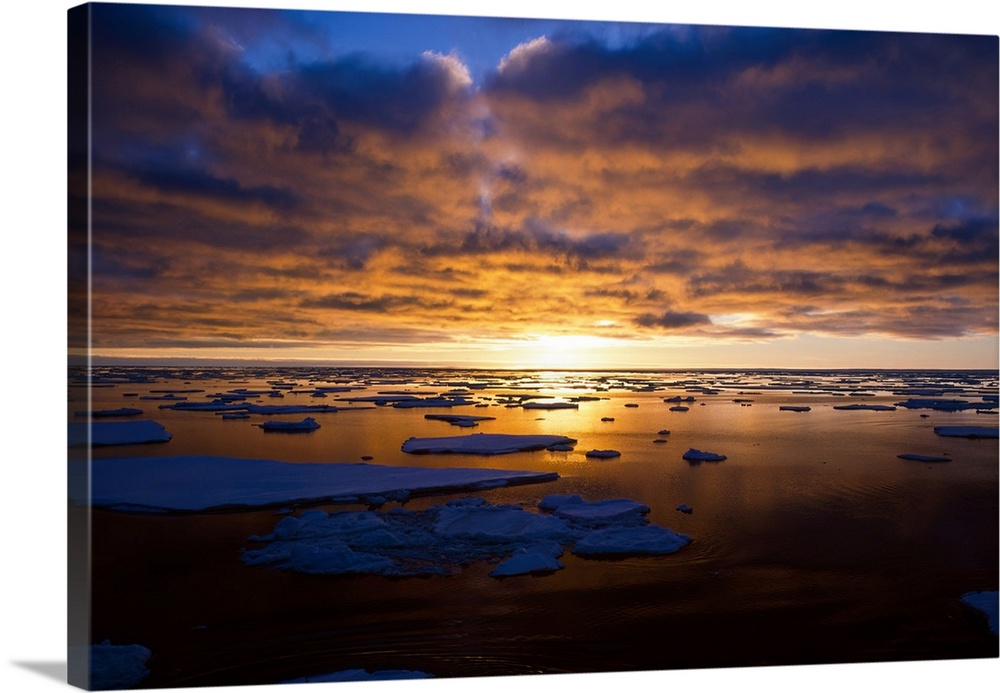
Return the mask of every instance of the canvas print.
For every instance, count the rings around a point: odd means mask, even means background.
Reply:
[[[69,32],[69,679],[77,687],[102,690],[996,658],[998,654],[998,36],[431,15],[94,3],[69,10]]]

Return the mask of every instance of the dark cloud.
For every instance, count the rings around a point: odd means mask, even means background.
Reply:
[[[705,314],[690,312],[676,312],[668,311],[658,315],[646,313],[637,316],[634,320],[635,324],[644,327],[654,327],[669,330],[681,330],[693,327],[712,324],[711,318]]]

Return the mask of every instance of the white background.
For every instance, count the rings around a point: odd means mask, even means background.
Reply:
[[[16,0],[5,5],[0,21],[2,59],[0,165],[2,202],[6,212],[0,223],[0,257],[4,299],[0,305],[3,399],[0,459],[3,521],[0,525],[0,578],[2,645],[0,652],[0,691],[24,692],[64,690],[66,625],[65,452],[65,283],[66,11],[76,3],[48,0]],[[962,0],[928,3],[843,0],[825,4],[754,1],[690,0],[684,3],[626,0],[591,5],[565,0],[413,0],[278,0],[237,2],[212,0],[211,5],[464,14],[740,25],[758,25],[988,34],[997,35],[999,11],[995,2]],[[315,684],[305,690],[374,693],[453,693],[471,688],[492,693],[514,686],[529,692],[576,686],[588,691],[606,687],[711,691],[723,689],[826,692],[852,688],[861,691],[891,690],[912,692],[990,688],[1000,680],[1000,659],[959,661],[559,676],[357,684]],[[203,691],[271,691],[279,689],[254,686],[242,688],[207,688]]]

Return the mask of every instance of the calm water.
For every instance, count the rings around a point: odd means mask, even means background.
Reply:
[[[965,592],[998,589],[998,441],[938,437],[932,428],[942,425],[997,426],[997,414],[927,410],[840,411],[836,404],[891,404],[924,395],[893,394],[920,388],[944,392],[936,398],[978,401],[997,394],[997,373],[806,373],[802,372],[532,373],[454,371],[105,369],[97,371],[92,404],[71,371],[69,418],[78,410],[139,407],[174,434],[169,443],[96,448],[94,457],[216,455],[307,462],[358,462],[363,455],[385,465],[489,467],[559,472],[559,481],[477,493],[491,501],[534,505],[544,494],[576,493],[590,500],[625,496],[651,506],[650,521],[692,536],[693,542],[675,555],[598,561],[564,555],[565,569],[550,576],[490,579],[491,564],[471,565],[461,575],[429,578],[318,577],[244,565],[238,559],[249,535],[268,533],[278,519],[272,511],[155,516],[96,510],[93,514],[93,642],[142,643],[154,652],[146,687],[267,683],[350,668],[423,670],[437,677],[949,658],[996,657],[998,645],[983,616],[958,601]],[[269,391],[275,381],[295,385],[280,398],[252,396],[260,404],[335,404],[341,411],[314,415],[322,428],[309,434],[269,434],[252,425],[269,419],[302,420],[302,414],[226,421],[216,414],[157,408],[171,402],[139,399],[155,390],[205,390],[181,395],[198,402],[240,388]],[[489,457],[403,454],[399,447],[406,438],[463,435],[473,432],[558,434],[578,439],[575,452],[531,452]],[[490,407],[396,409],[338,400],[392,391],[426,396],[470,387],[468,397]],[[496,403],[512,393],[557,398],[594,396],[574,410],[528,410]],[[428,412],[495,416],[472,430],[423,418]],[[724,462],[691,465],[680,456],[690,447],[726,454]],[[897,459],[899,453],[948,454],[951,462],[925,463]],[[591,460],[583,454],[592,448],[620,450],[617,460]],[[664,398],[695,396],[687,412],[673,412]],[[417,509],[470,493],[412,500],[406,507]],[[314,399],[315,387],[337,385],[356,389]],[[782,405],[810,406],[810,412],[780,411]],[[694,507],[690,516],[674,510],[682,502]]]

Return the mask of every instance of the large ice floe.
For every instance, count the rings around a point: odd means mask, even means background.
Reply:
[[[90,673],[90,690],[115,690],[131,688],[141,682],[149,673],[146,663],[151,656],[151,650],[139,644],[123,645],[113,645],[110,641],[106,640],[101,643],[90,646],[89,651]]]
[[[723,461],[728,458],[724,455],[712,452],[702,451],[697,449],[691,448],[682,455],[683,459],[695,463],[707,461]]]
[[[540,450],[555,445],[576,444],[576,439],[555,435],[524,435],[479,433],[465,436],[426,438],[411,437],[402,444],[401,451],[414,454],[437,453],[448,453],[490,455],[504,454],[516,452]]]
[[[504,486],[552,481],[559,477],[556,472],[542,472],[463,468],[434,469],[430,468],[339,463],[290,463],[271,460],[202,456],[177,456],[173,457],[96,459],[91,462],[92,485],[90,503],[95,506],[137,511],[183,511],[192,512],[223,508],[247,508],[301,502],[364,502],[375,505],[389,501],[404,501],[412,495],[475,490]],[[79,503],[88,499],[74,498]]]
[[[395,508],[385,512],[308,510],[300,515],[283,517],[269,535],[249,537],[249,541],[263,546],[245,550],[241,558],[247,565],[266,566],[311,574],[373,574],[389,576],[444,575],[460,572],[464,566],[483,561],[499,564],[489,574],[498,578],[519,575],[549,573],[564,567],[558,559],[567,547],[574,553],[586,556],[659,555],[676,552],[690,542],[689,537],[648,522],[649,507],[626,498],[589,502],[578,496],[554,495],[541,499],[537,512],[514,505],[494,505],[481,498],[458,499],[420,511]]]
[[[137,421],[74,423],[68,423],[68,446],[83,446],[89,443],[93,446],[121,445],[166,442],[170,440],[172,436],[161,423],[150,420],[141,420]],[[90,438],[88,442],[88,427]]]
[[[987,438],[998,438],[998,427],[964,426],[937,426],[933,429],[937,435],[947,437]]]
[[[961,596],[962,602],[986,615],[989,627],[993,634],[998,634],[998,606],[1000,606],[1000,594],[996,591],[980,591],[967,593]]]

